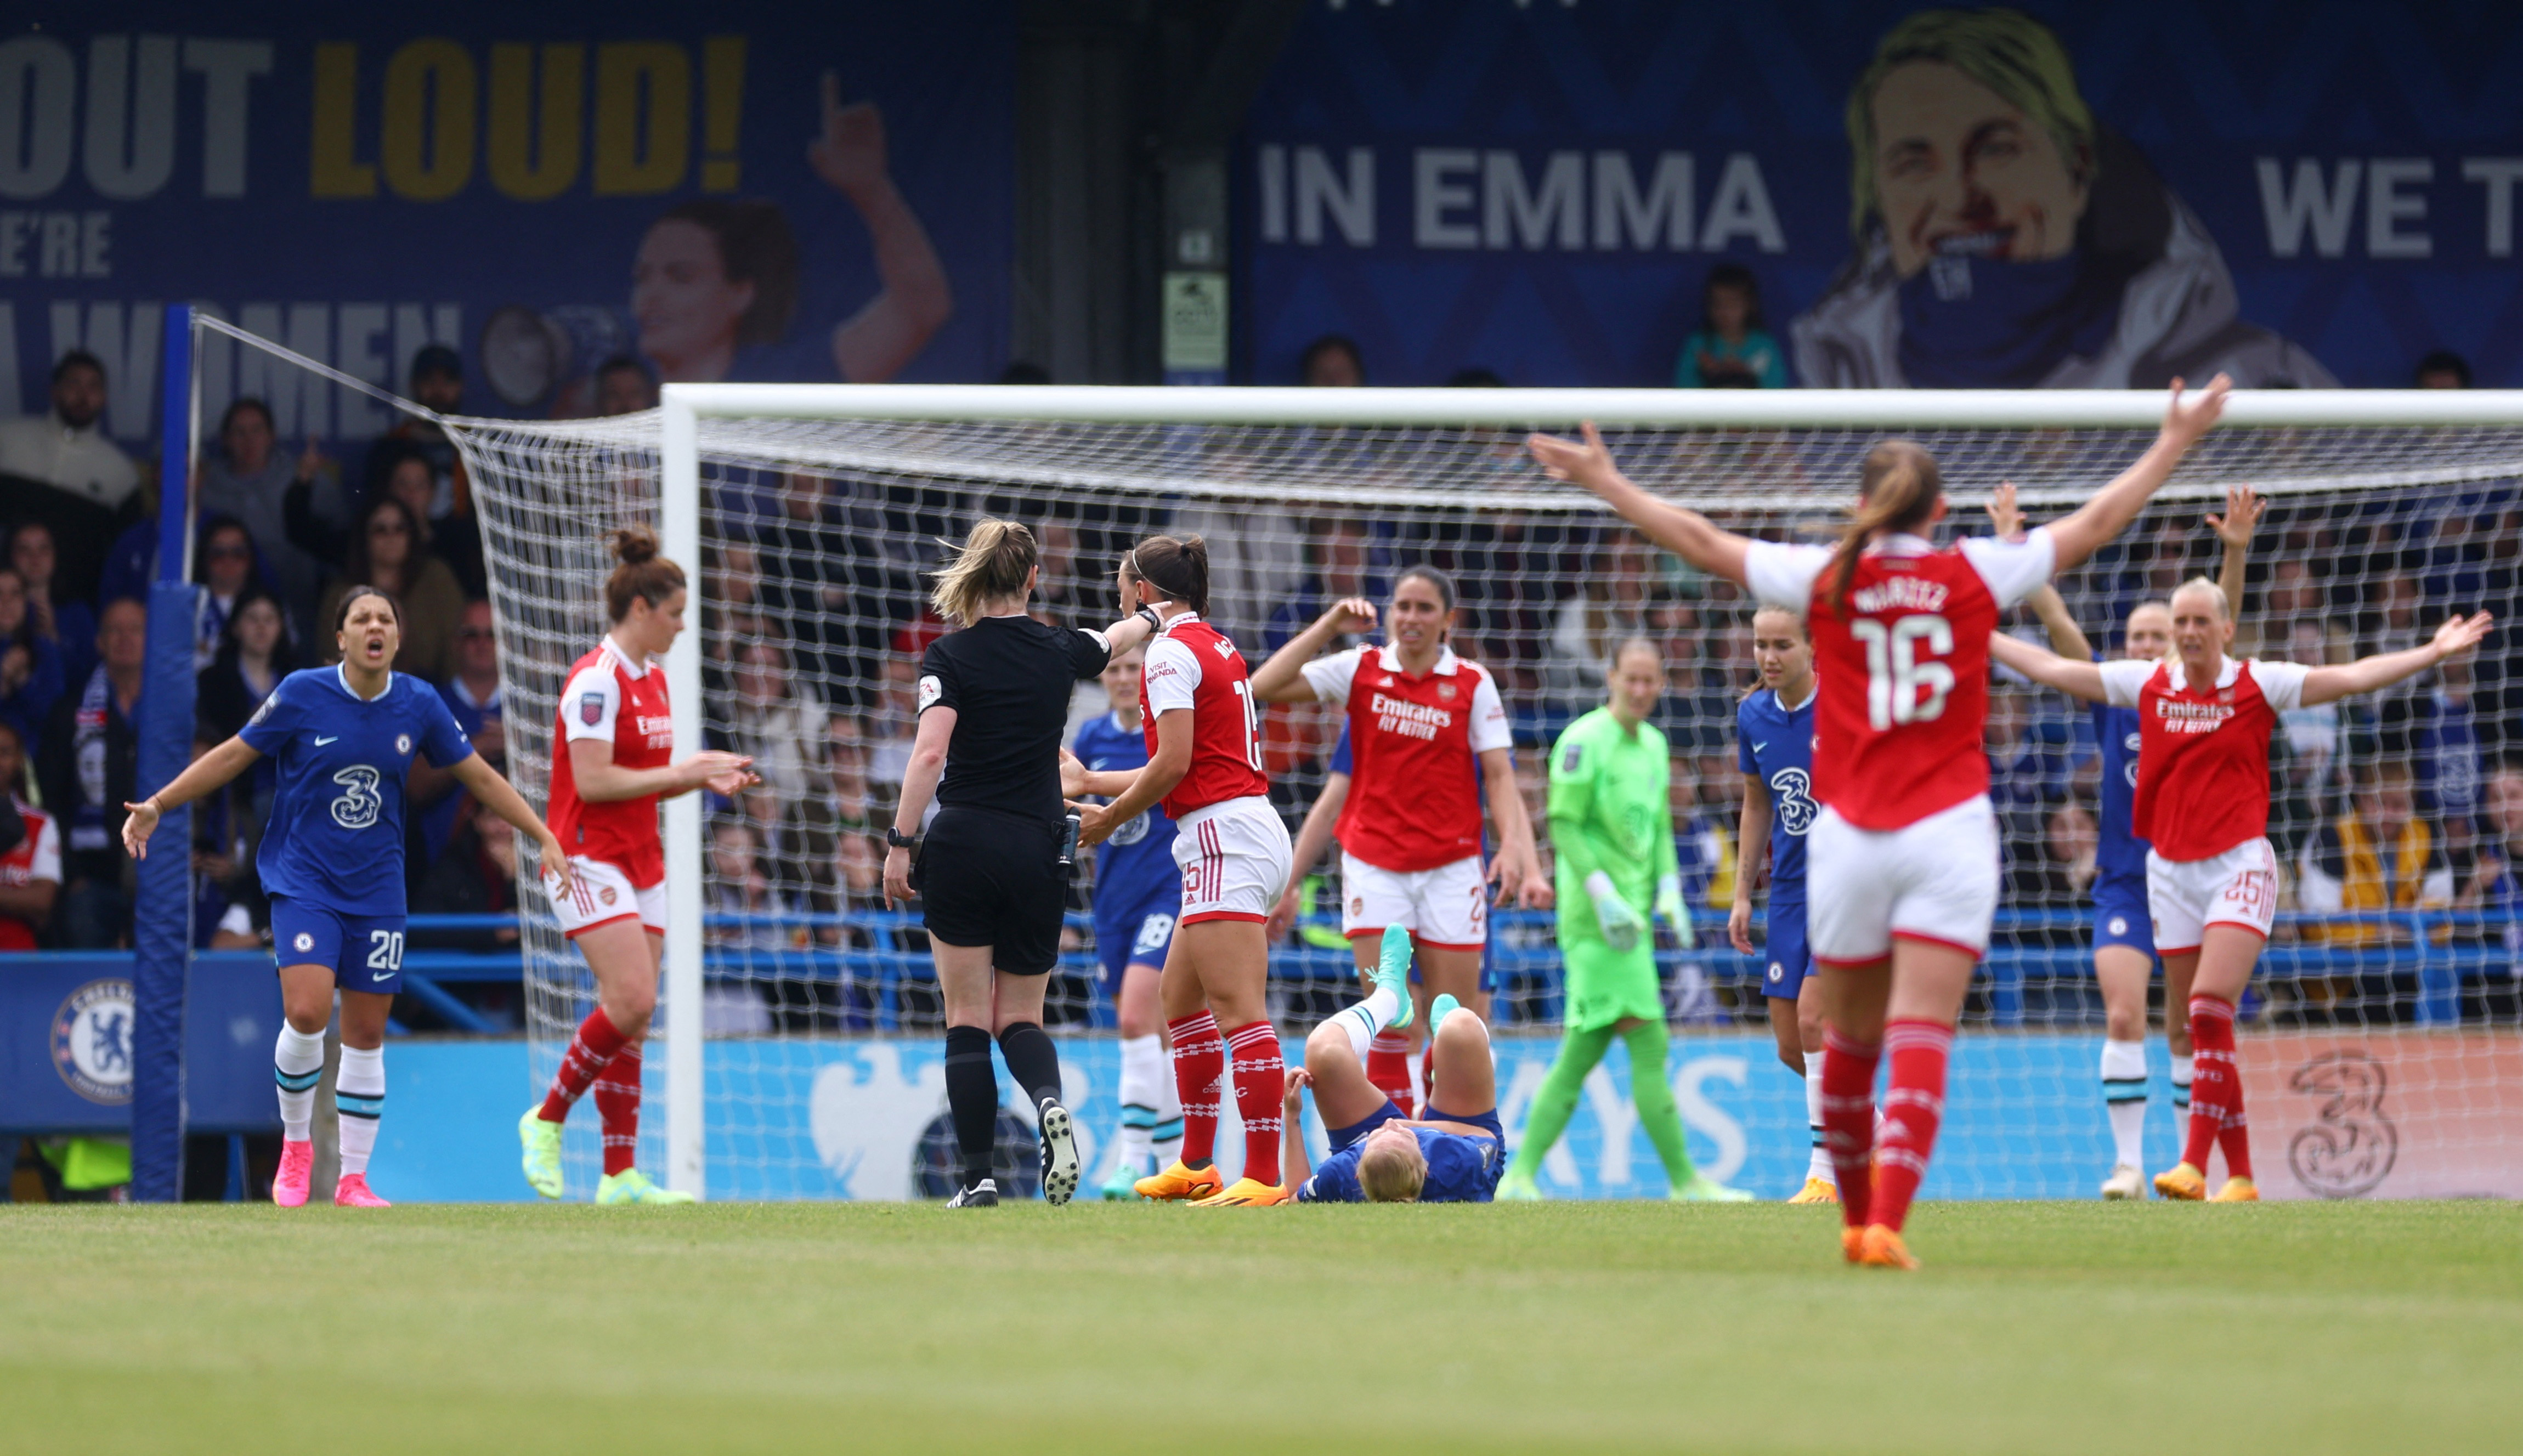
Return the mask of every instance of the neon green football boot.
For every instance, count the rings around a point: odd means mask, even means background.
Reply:
[[[523,1151],[523,1172],[531,1187],[544,1198],[556,1199],[563,1196],[564,1182],[561,1161],[563,1125],[541,1118],[539,1104],[523,1115],[518,1123]]]
[[[690,1204],[697,1201],[692,1194],[658,1187],[634,1167],[619,1174],[602,1176],[595,1197],[595,1203],[600,1206],[631,1204]]]
[[[1498,1201],[1528,1201],[1541,1200],[1546,1197],[1531,1174],[1520,1173],[1510,1168],[1501,1178],[1494,1193],[1494,1199]]]

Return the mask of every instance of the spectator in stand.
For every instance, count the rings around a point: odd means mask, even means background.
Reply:
[[[659,392],[655,375],[645,362],[629,353],[618,353],[604,360],[595,372],[595,413],[599,416],[615,416],[641,412],[658,406]]]
[[[2472,387],[2472,370],[2463,355],[2448,350],[2439,350],[2425,355],[2412,371],[2415,388],[2464,390]]]
[[[506,772],[500,663],[492,607],[488,601],[477,598],[465,603],[455,634],[453,674],[435,685],[451,713],[485,762],[504,775]],[[453,775],[415,757],[408,790],[423,853],[412,862],[425,867],[435,864],[445,853],[468,811]]]
[[[1334,515],[1320,518],[1306,547],[1308,575],[1298,591],[1272,609],[1262,634],[1265,653],[1273,652],[1315,621],[1332,603],[1356,597],[1381,602],[1390,599],[1390,587],[1383,572],[1376,570],[1378,550],[1371,528],[1359,518]],[[1357,644],[1357,638],[1336,640],[1334,651]]]
[[[518,855],[514,830],[498,814],[461,794],[456,797],[472,805],[472,815],[456,828],[412,891],[409,906],[412,915],[511,915],[518,909],[515,891]],[[518,944],[519,932],[510,926],[488,931],[460,932],[445,943],[456,948],[485,952],[511,949]]]
[[[408,416],[390,429],[371,448],[366,472],[370,493],[387,485],[386,472],[408,453],[417,453],[426,463],[429,475],[427,499],[417,505],[434,550],[450,565],[467,593],[479,595],[485,590],[481,540],[464,464],[451,438],[436,422]],[[432,344],[415,352],[407,379],[411,399],[442,415],[461,414],[463,406],[463,376],[460,356],[449,346]]]
[[[2066,799],[2050,807],[2042,821],[2041,854],[2037,860],[2027,855],[2011,872],[2012,894],[2030,905],[2049,910],[2087,906],[2097,870],[2099,829],[2094,815],[2079,800]],[[2071,941],[2083,939],[2082,929],[2071,931]]]
[[[29,757],[40,746],[42,727],[67,686],[60,646],[36,631],[24,580],[14,568],[0,567],[0,721],[15,729],[23,752]]]
[[[83,683],[95,665],[96,615],[88,603],[56,589],[58,563],[57,541],[50,527],[30,520],[15,527],[10,536],[9,563],[24,585],[28,612],[38,636],[50,640],[61,656],[66,684]]]
[[[1703,284],[1700,327],[1685,340],[1676,367],[1676,388],[1785,388],[1789,385],[1784,352],[1765,328],[1757,282],[1748,268],[1729,261],[1712,267]]]
[[[317,607],[318,638],[328,638],[324,629],[333,622],[343,600],[355,587],[369,586],[381,590],[401,606],[403,633],[394,670],[436,683],[452,670],[454,634],[465,600],[461,586],[445,562],[419,548],[420,525],[403,499],[389,493],[368,500],[343,557],[343,572],[326,589]],[[338,648],[327,647],[322,660],[336,661]]]
[[[1600,551],[1595,572],[1586,575],[1583,588],[1560,603],[1554,616],[1544,679],[1554,696],[1572,711],[1582,711],[1601,701],[1608,690],[1608,671],[1617,645],[1634,636],[1653,636],[1650,620],[1655,583],[1649,549],[1629,533],[1622,533]]]
[[[2470,874],[2454,903],[2457,909],[2481,911],[2503,921],[2487,927],[2488,941],[2505,948],[2509,978],[2523,981],[2523,762],[2506,762],[2489,776],[2485,797],[2486,834],[2472,856]]]
[[[810,906],[818,915],[871,909],[881,906],[883,849],[881,836],[892,811],[892,796],[879,793],[868,775],[868,747],[862,723],[847,714],[834,714],[828,720],[825,749],[826,780],[821,792],[792,807],[788,850],[808,870]],[[839,939],[837,928],[826,927],[817,937],[830,944]]]
[[[874,712],[868,717],[869,774],[872,781],[886,793],[896,792],[902,784],[912,752],[917,721],[915,701],[917,671],[916,660],[896,654],[886,659]]]
[[[756,640],[739,646],[734,672],[734,692],[723,732],[728,750],[749,757],[767,799],[778,805],[797,804],[817,791],[819,746],[825,738],[824,709],[796,689],[786,650],[776,642]]]
[[[241,729],[279,682],[297,667],[295,651],[289,639],[278,602],[261,587],[249,585],[238,594],[228,614],[213,660],[198,676],[196,717],[221,742]]]
[[[1984,729],[1986,752],[1990,762],[1990,795],[2000,810],[2038,809],[2066,795],[2073,768],[2065,744],[2044,741],[2028,695],[2020,689],[1996,688],[1988,692],[1988,709]]]
[[[24,826],[24,837],[0,858],[0,952],[35,951],[44,941],[62,885],[62,854],[59,828],[52,817],[28,803],[25,742],[14,724],[0,719],[0,780]]]
[[[142,603],[126,598],[107,603],[97,634],[96,650],[101,660],[86,681],[57,701],[39,752],[37,775],[47,809],[63,821],[66,875],[59,921],[60,941],[70,949],[106,949],[127,939],[130,915],[128,862],[121,845],[122,805],[136,797],[137,715],[144,676],[147,613]]]
[[[1366,383],[1362,355],[1356,342],[1347,336],[1335,333],[1322,335],[1308,345],[1300,358],[1300,370],[1303,384],[1308,387],[1328,388],[1358,388]]]
[[[1685,750],[1669,756],[1669,800],[1677,840],[1677,862],[1686,903],[1720,910],[1731,908],[1735,883],[1736,862],[1731,825],[1736,822],[1726,816],[1723,804],[1703,803],[1699,772],[1701,760]],[[1728,760],[1725,775],[1740,779]]]
[[[100,359],[83,350],[64,352],[51,373],[50,406],[45,413],[0,423],[0,475],[45,489],[11,491],[18,499],[11,515],[47,523],[65,549],[69,594],[84,595],[94,587],[95,567],[104,547],[141,513],[140,475],[134,462],[105,435],[100,424],[107,403],[107,379]]]
[[[296,637],[303,637],[310,627],[324,563],[338,556],[313,557],[291,544],[286,504],[291,489],[303,482],[312,494],[319,485],[319,474],[328,463],[311,435],[293,459],[279,449],[273,419],[263,399],[242,396],[227,406],[219,430],[219,448],[207,456],[197,475],[197,514],[204,520],[222,515],[241,521],[260,550]],[[328,520],[342,515],[337,498],[324,502]]]
[[[2302,623],[2327,614],[2327,594],[2312,577],[2308,562],[2300,556],[2281,557],[2272,565],[2270,581],[2264,599],[2263,616],[2271,623]]]
[[[2442,835],[2418,813],[2410,767],[2399,759],[2382,759],[2360,772],[2349,811],[2321,827],[2307,844],[2299,859],[2299,902],[2303,910],[2313,914],[2361,913],[2440,909],[2451,905],[2455,885]],[[2405,928],[2368,922],[2307,926],[2306,939],[2334,945],[2362,946],[2409,940]]]
[[[256,543],[245,526],[231,517],[205,518],[196,554],[196,581],[203,588],[196,611],[195,672],[206,670],[217,654],[228,624],[245,593],[263,589],[258,580]]]

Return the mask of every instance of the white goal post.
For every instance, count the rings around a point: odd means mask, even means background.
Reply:
[[[700,501],[704,438],[724,422],[900,422],[950,427],[1001,422],[1149,427],[1234,426],[1507,432],[1569,428],[1583,418],[1612,428],[1666,431],[1998,432],[2130,432],[2138,440],[2159,421],[2166,400],[2156,392],[1683,392],[1659,390],[1367,390],[679,384],[666,386],[658,420],[662,539],[667,555],[691,564],[704,557]],[[2268,493],[2510,480],[2523,474],[2523,392],[2256,392],[2235,394],[2225,414],[2224,435],[2356,432],[2370,443],[2402,437],[2354,458],[2260,459],[2252,469],[2187,467],[2165,497],[2212,495],[2240,474]],[[666,833],[673,914],[666,1001],[677,1008],[700,1004],[704,894],[701,806],[690,795],[669,805]],[[679,1015],[667,1040],[667,1169],[671,1186],[698,1194],[705,1188],[702,1044]],[[1851,476],[1808,482],[1814,500],[1785,501],[1773,482],[1747,492],[1726,479],[1678,480],[1651,468],[1638,472],[1643,483],[1715,507],[1816,506],[1846,495]],[[702,638],[696,630],[681,637],[668,666],[679,744],[702,742]],[[1585,504],[1531,472],[1525,480],[1488,486],[1486,504],[1514,505],[1548,497],[1561,509]],[[1003,460],[1010,480],[1092,484],[1093,471],[1072,460]],[[2022,497],[2027,505],[2068,504],[2104,477],[2087,474],[2080,482],[2026,480]],[[936,468],[971,473],[982,451],[934,440],[890,442],[897,448],[937,450]],[[1365,499],[1353,481],[1277,482],[1292,498]],[[1959,504],[1983,498],[1995,480],[1963,464],[1948,480]],[[822,440],[798,456],[847,467],[863,446],[849,440]],[[2487,430],[2448,451],[2439,431]],[[1140,483],[1163,489],[1168,471],[1160,457],[1154,479]],[[691,620],[701,620],[696,579]]]

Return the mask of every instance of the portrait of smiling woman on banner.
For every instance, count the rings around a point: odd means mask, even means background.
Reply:
[[[2236,287],[2213,237],[2128,140],[2098,126],[2078,89],[2070,57],[2053,31],[2016,10],[1929,10],[1907,17],[1884,37],[1848,96],[1853,254],[1823,298],[1790,327],[1796,375],[1811,388],[2151,388],[2224,372],[2240,387],[2333,387],[2333,375],[2300,347],[2239,316]]]

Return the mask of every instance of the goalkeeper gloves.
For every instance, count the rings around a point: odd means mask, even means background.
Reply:
[[[1625,953],[1638,947],[1645,927],[1640,916],[1623,899],[1607,872],[1598,869],[1588,875],[1585,885],[1594,906],[1600,930],[1606,943],[1612,951]]]
[[[1695,931],[1690,914],[1683,898],[1679,873],[1667,873],[1659,878],[1655,901],[1655,911],[1667,923],[1681,948],[1687,950],[1695,948]]]

